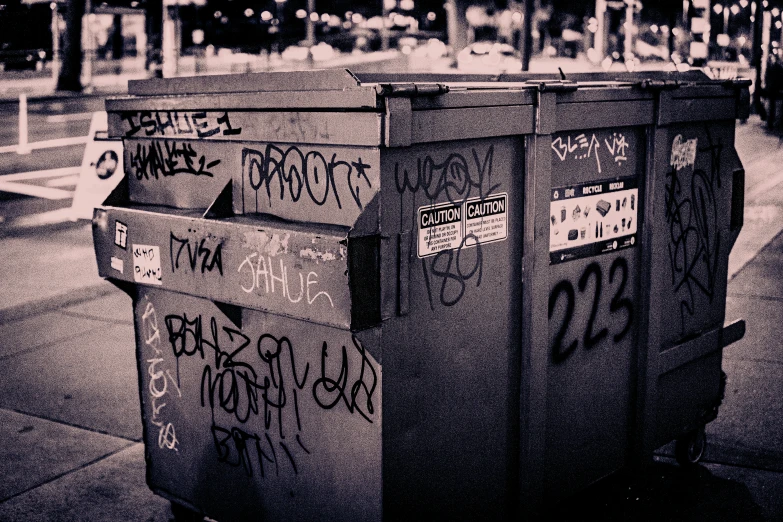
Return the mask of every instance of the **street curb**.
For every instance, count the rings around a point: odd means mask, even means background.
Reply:
[[[0,324],[15,321],[84,302],[102,297],[119,290],[109,282],[101,281],[101,283],[70,291],[66,294],[62,294],[36,301],[25,303],[0,310]]]

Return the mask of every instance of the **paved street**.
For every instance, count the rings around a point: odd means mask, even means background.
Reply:
[[[84,97],[62,98],[31,99],[27,108],[28,135],[26,139],[31,148],[27,154],[17,154],[19,142],[19,100],[0,102],[0,222],[11,221],[23,216],[42,214],[70,206],[77,180],[92,116],[95,111],[103,110],[103,97]]]
[[[0,457],[0,520],[136,520],[165,521],[171,517],[169,504],[146,488],[131,298],[97,276],[89,223],[80,222],[41,227],[13,227],[19,218],[67,207],[71,199],[22,196],[5,192],[0,198],[0,277],[0,359],[4,370],[0,385]],[[629,488],[629,477],[619,474],[602,481],[565,506],[552,506],[553,515],[570,520],[783,520],[783,277],[783,141],[764,130],[764,123],[753,116],[746,125],[737,124],[737,148],[746,170],[745,225],[730,259],[727,313],[727,323],[741,317],[748,322],[745,338],[724,350],[723,367],[728,376],[727,394],[717,419],[707,426],[709,446],[703,463],[696,472],[687,472],[675,465],[671,446],[660,449],[643,485]],[[87,135],[90,113],[103,107],[101,97],[30,101],[30,143]],[[27,156],[9,150],[0,153],[0,182],[8,175],[77,167],[81,163],[84,144],[35,149]],[[16,104],[7,102],[0,113],[0,150],[18,143]],[[73,191],[74,174],[12,177],[30,185]]]

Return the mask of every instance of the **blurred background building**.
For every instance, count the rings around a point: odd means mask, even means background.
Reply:
[[[0,69],[44,72],[57,78],[60,89],[80,90],[96,73],[138,71],[158,76],[230,71],[239,72],[263,70],[283,64],[320,64],[365,53],[390,51],[429,65],[441,59],[446,66],[469,71],[500,70],[528,70],[531,58],[565,58],[608,70],[618,64],[629,70],[651,64],[674,66],[685,64],[700,66],[712,61],[723,64],[723,70],[735,71],[754,64],[764,65],[778,55],[781,45],[783,0],[598,0],[445,0],[375,0],[367,3],[344,0],[11,0],[0,3]]]

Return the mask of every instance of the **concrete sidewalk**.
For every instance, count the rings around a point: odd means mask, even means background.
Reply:
[[[23,231],[0,227],[0,277],[6,283],[0,287],[0,358],[5,372],[0,387],[0,471],[0,521],[53,520],[170,520],[169,504],[146,488],[131,298],[98,278],[92,249],[90,224],[84,222]],[[725,349],[723,367],[728,376],[726,396],[717,420],[708,425],[709,446],[704,463],[694,475],[675,465],[664,447],[649,471],[645,487],[629,489],[627,477],[618,474],[600,482],[551,514],[559,519],[641,520],[783,520],[783,350],[783,277],[783,149],[777,136],[765,134],[761,121],[754,119],[737,129],[737,146],[747,172],[745,228],[732,256],[726,319],[744,318],[747,322],[746,338]]]

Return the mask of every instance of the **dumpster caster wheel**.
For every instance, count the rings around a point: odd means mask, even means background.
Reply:
[[[683,467],[695,467],[703,457],[707,446],[705,427],[701,427],[688,433],[677,440],[675,447],[675,456],[678,463]]]
[[[171,509],[173,517],[173,522],[202,522],[204,517],[192,510],[182,505],[175,502],[171,502]]]

